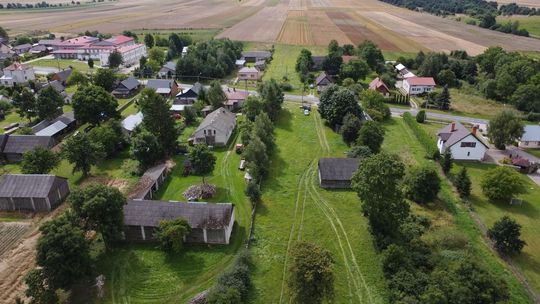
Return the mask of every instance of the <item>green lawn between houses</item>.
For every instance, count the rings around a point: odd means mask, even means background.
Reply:
[[[290,303],[285,279],[290,259],[287,253],[293,242],[300,239],[315,243],[331,251],[335,260],[335,303],[386,303],[387,299],[380,261],[380,256],[376,254],[366,222],[360,211],[360,202],[354,191],[327,191],[318,187],[317,162],[320,157],[344,157],[344,153],[347,149],[340,136],[324,126],[316,110],[309,116],[304,116],[298,104],[286,103],[275,128],[276,147],[270,168],[270,174],[262,185],[263,193],[262,201],[257,207],[254,236],[252,251],[255,262],[255,270],[252,276],[254,285],[250,303]]]
[[[82,72],[92,72],[96,70],[100,63],[100,60],[94,60],[94,68],[90,69],[86,61],[82,61],[75,59],[42,59],[31,62],[27,65],[34,66],[50,67],[60,69],[60,70],[69,68],[70,66],[73,68],[78,70]]]
[[[440,233],[446,233],[453,234],[460,233],[466,236],[470,243],[470,249],[480,262],[492,272],[505,280],[508,284],[510,295],[510,303],[533,303],[526,292],[523,286],[510,271],[501,258],[490,249],[482,236],[481,232],[472,219],[465,205],[461,203],[448,180],[444,179],[438,202],[422,206],[411,202],[411,209],[416,213],[428,216],[432,221],[432,227],[425,236],[429,238]],[[385,123],[386,131],[385,140],[383,144],[383,150],[397,154],[402,158],[407,165],[427,165],[433,162],[425,158],[425,151],[407,125],[400,118],[394,118],[389,122]],[[431,133],[435,139],[435,133],[442,125],[434,123],[432,124],[423,124],[427,132]],[[479,177],[471,176],[473,183],[479,183]],[[534,272],[539,267],[532,265],[528,271]]]

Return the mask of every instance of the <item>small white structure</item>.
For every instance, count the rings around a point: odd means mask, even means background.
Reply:
[[[186,46],[182,48],[182,54],[181,52],[182,57],[186,56],[189,50],[189,48],[190,47]]]
[[[519,147],[528,148],[540,148],[540,125],[528,125],[524,127],[524,132],[519,142]]]
[[[0,84],[2,85],[11,87],[17,84],[22,85],[28,84],[29,81],[35,81],[35,76],[33,68],[24,64],[14,63],[9,66],[3,69],[3,75],[0,79]]]
[[[206,116],[192,136],[189,140],[191,144],[205,144],[213,146],[225,146],[233,132],[236,125],[236,115],[230,111],[223,107],[221,107]]]
[[[443,153],[449,149],[454,160],[474,160],[478,161],[483,160],[488,147],[477,135],[477,128],[476,126],[470,131],[459,122],[452,122],[452,123],[443,128],[438,131],[438,140],[437,145],[440,153]]]
[[[436,85],[435,80],[431,77],[412,77],[403,79],[403,88],[407,94],[415,95],[432,92]]]
[[[121,123],[122,127],[122,130],[125,134],[130,135],[133,131],[143,120],[143,116],[142,112],[138,112],[138,113],[130,115],[124,119]]]

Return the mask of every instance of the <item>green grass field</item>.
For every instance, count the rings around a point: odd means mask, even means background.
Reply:
[[[380,257],[376,254],[366,222],[360,211],[360,203],[356,194],[351,191],[329,191],[319,188],[317,174],[317,160],[323,156],[344,157],[344,153],[347,149],[340,136],[323,125],[316,110],[309,116],[304,116],[297,104],[288,103],[276,123],[275,131],[277,148],[273,155],[269,174],[262,186],[263,194],[262,202],[257,206],[254,239],[252,249],[255,261],[255,271],[253,275],[254,287],[251,303],[290,303],[285,277],[289,261],[288,251],[293,243],[300,239],[315,243],[331,251],[336,262],[334,270],[336,295],[335,303],[387,303],[384,280],[380,264]]]
[[[532,37],[540,37],[540,16],[528,16],[515,15],[511,16],[499,16],[496,18],[498,22],[503,24],[509,21],[518,21],[520,25],[520,28],[526,29]]]
[[[179,35],[185,35],[191,37],[194,43],[208,41],[212,39],[219,33],[220,29],[186,29],[164,30],[159,30],[146,29],[142,30],[133,31],[138,35],[140,35],[139,40],[142,42],[144,38],[144,34],[149,33],[153,35],[158,35],[162,38],[168,39],[168,35],[172,33],[176,33]]]
[[[290,93],[301,94],[301,89],[302,87],[298,73],[295,70],[296,61],[301,49],[306,48],[310,50],[314,56],[319,56],[326,55],[326,47],[308,46],[298,46],[292,45],[274,44],[275,49],[272,61],[264,71],[263,80],[269,80],[273,78],[280,82],[283,81],[284,76],[288,77],[289,82],[293,87],[293,91]],[[244,49],[249,50],[246,46]]]
[[[535,156],[539,158],[540,158],[540,149],[527,149],[526,152]]]
[[[80,71],[85,72],[92,72],[97,69],[100,63],[99,60],[94,60],[94,68],[90,69],[86,61],[82,61],[74,59],[41,59],[32,62],[28,65],[35,66],[50,67],[60,69],[66,69],[71,67]]]
[[[416,213],[428,216],[432,221],[432,227],[425,237],[429,237],[442,232],[463,234],[469,241],[471,253],[489,270],[506,281],[510,294],[510,303],[532,303],[521,283],[511,273],[507,266],[497,254],[489,248],[484,239],[481,232],[472,219],[465,205],[461,203],[448,180],[443,179],[441,191],[439,193],[439,201],[425,206],[411,203],[412,210]],[[383,150],[399,155],[407,165],[413,166],[434,164],[425,157],[426,153],[410,129],[402,120],[393,118],[390,122],[385,123],[386,132]],[[440,124],[422,124],[426,131],[432,134],[439,128]],[[475,177],[472,182],[479,182]]]
[[[491,227],[494,223],[504,215],[508,215],[522,225],[522,237],[527,243],[521,254],[513,258],[514,264],[524,273],[532,287],[536,292],[540,292],[540,273],[538,270],[540,266],[540,241],[537,236],[540,234],[540,227],[539,223],[540,215],[540,187],[524,175],[521,176],[522,182],[526,187],[527,193],[517,196],[523,200],[522,206],[513,206],[506,203],[495,203],[489,202],[482,192],[480,184],[483,177],[488,170],[496,167],[496,165],[492,165],[476,163],[459,163],[454,170],[454,174],[462,167],[466,167],[473,183],[472,195],[470,200],[473,208],[487,227]]]

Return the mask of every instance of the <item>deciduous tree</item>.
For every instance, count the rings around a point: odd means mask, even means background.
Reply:
[[[431,167],[414,167],[408,172],[404,180],[405,192],[410,199],[420,204],[424,204],[435,199],[441,187],[441,181],[435,169]]]
[[[89,136],[83,133],[81,133],[76,135],[72,136],[65,140],[65,141],[61,148],[62,154],[73,166],[73,173],[81,171],[84,177],[88,175],[92,166],[97,164],[105,155],[103,148],[101,145],[90,140]]]
[[[95,85],[101,87],[107,91],[110,92],[114,89],[115,82],[116,80],[116,76],[113,71],[113,70],[105,68],[99,68],[93,75],[93,81]]]
[[[356,81],[360,80],[364,80],[369,73],[370,72],[370,68],[367,63],[363,60],[357,59],[353,59],[348,62],[341,65],[340,71],[339,76],[340,74],[341,79],[350,78]]]
[[[358,56],[365,60],[369,67],[374,71],[380,71],[381,66],[383,66],[385,61],[382,53],[378,46],[373,42],[369,40],[364,40],[358,47]]]
[[[76,93],[73,95],[72,102],[75,118],[82,123],[89,123],[93,125],[99,125],[100,123],[109,119],[113,119],[120,118],[120,114],[117,110],[118,104],[117,100],[100,86],[91,85],[89,86],[79,87]]]
[[[514,195],[520,194],[526,191],[524,184],[518,172],[511,168],[498,166],[498,167],[491,169],[485,173],[481,186],[484,194],[490,201],[497,202],[509,202]]]
[[[494,144],[498,149],[504,150],[506,146],[512,144],[521,137],[524,131],[524,127],[522,121],[515,112],[511,110],[505,109],[499,113],[493,118],[490,121],[488,127],[488,137]]]
[[[508,254],[519,254],[523,248],[527,243],[521,239],[521,225],[514,220],[507,216],[504,216],[495,223],[492,228],[489,229],[487,233],[489,238],[495,242],[495,246],[501,253]]]
[[[210,104],[215,109],[217,109],[223,106],[223,104],[227,99],[227,97],[220,84],[219,81],[213,81],[210,86],[210,87],[207,92],[207,99]]]
[[[52,120],[62,114],[62,107],[64,103],[63,97],[51,86],[48,86],[39,92],[36,105],[37,114],[40,120]]]
[[[360,117],[362,110],[354,95],[350,90],[343,88],[339,88],[334,85],[330,85],[322,94],[320,99],[319,112],[324,119],[328,122],[328,124],[334,128],[341,124],[346,114],[350,113],[358,117]]]
[[[29,271],[25,277],[24,281],[27,286],[25,293],[26,297],[30,298],[30,304],[54,304],[59,303],[59,299],[56,293],[55,289],[50,283],[48,279],[45,275],[42,269],[34,269]]]
[[[141,172],[147,168],[153,165],[163,158],[163,152],[156,137],[146,129],[142,128],[135,131],[131,138],[131,154],[139,163],[139,168]]]
[[[112,69],[118,68],[118,67],[124,63],[122,55],[116,50],[112,52],[111,52],[108,58],[109,67]]]
[[[156,237],[159,241],[162,249],[168,252],[175,253],[181,253],[182,249],[183,249],[184,237],[190,233],[191,228],[186,220],[182,218],[178,218],[174,220],[164,220],[160,221],[158,228],[156,230]]]
[[[360,119],[356,116],[350,113],[347,113],[343,119],[343,120],[342,124],[340,128],[340,132],[345,143],[349,145],[353,142],[358,138],[358,134],[362,126]]]
[[[146,46],[146,47],[150,49],[154,47],[154,38],[152,34],[148,33],[144,35],[144,42]]]
[[[14,94],[13,101],[14,106],[17,108],[17,112],[21,118],[27,118],[30,122],[33,117],[37,116],[37,103],[33,93],[27,88],[25,88],[19,93]]]
[[[178,145],[177,141],[179,133],[179,131],[175,123],[174,118],[170,115],[169,106],[166,100],[160,95],[153,90],[148,88],[142,91],[139,100],[139,107],[143,115],[143,126],[150,132],[155,135],[161,147],[167,156],[174,153]]]
[[[50,150],[40,147],[34,149],[24,153],[22,159],[21,166],[21,170],[23,174],[47,174],[53,169],[58,166],[60,161],[60,157],[54,152]]]
[[[81,72],[77,70],[74,70],[68,78],[67,80],[67,84],[71,86],[71,85],[75,85],[82,86],[88,84],[89,80],[88,77]]]
[[[206,145],[202,144],[196,144],[191,150],[188,157],[191,164],[195,172],[203,177],[203,183],[205,182],[204,177],[212,173],[214,169],[216,161],[216,156],[210,151]]]
[[[122,126],[118,120],[110,120],[99,126],[92,129],[89,134],[90,139],[95,142],[101,144],[104,150],[106,157],[110,157],[114,155],[118,152],[120,147],[124,144],[124,136],[122,130]]]
[[[284,95],[282,90],[280,86],[276,80],[272,79],[270,81],[266,81],[259,85],[258,90],[264,105],[264,110],[273,121],[275,121],[281,109],[284,99]]]
[[[259,115],[263,110],[263,106],[264,106],[262,102],[259,97],[253,96],[248,96],[245,101],[242,107],[242,111],[248,120],[253,121],[254,121],[258,114]]]
[[[362,146],[366,146],[370,148],[373,153],[378,153],[384,140],[384,136],[385,132],[382,126],[376,122],[372,121],[367,121],[362,127],[359,132],[356,144]]]
[[[330,252],[323,248],[317,245],[302,241],[297,241],[291,249],[291,264],[289,267],[289,274],[288,281],[289,289],[293,303],[304,303],[321,304],[326,301],[331,302],[334,297],[334,275],[333,266],[335,262]]]

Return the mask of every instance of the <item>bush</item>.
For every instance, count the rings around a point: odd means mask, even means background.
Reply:
[[[511,254],[520,253],[526,242],[520,239],[521,233],[521,225],[514,220],[508,217],[509,216],[504,216],[494,224],[492,228],[488,230],[488,234],[489,238],[495,242],[495,247],[501,252],[505,254]]]
[[[441,187],[441,181],[435,169],[430,167],[424,167],[422,168],[414,168],[410,170],[405,178],[404,182],[405,190],[406,195],[412,200],[418,203],[423,204],[432,201],[436,198],[439,191]]]
[[[219,277],[215,286],[211,288],[207,297],[207,304],[235,304],[244,303],[251,287],[250,270],[252,266],[251,257],[248,251],[246,250],[240,252],[231,268]]]
[[[290,83],[286,82],[282,82],[280,85],[281,89],[284,91],[289,92],[293,90],[293,86]]]
[[[513,169],[508,167],[501,167],[499,166],[490,170],[484,175],[481,186],[484,194],[490,201],[497,202],[509,202],[513,196],[525,192],[525,187],[521,179],[520,174]]]
[[[250,201],[254,204],[260,201],[261,196],[261,192],[260,188],[258,184],[254,182],[249,182],[247,188],[246,186],[245,194],[249,197]]]
[[[409,112],[403,113],[404,122],[409,126],[419,141],[422,146],[423,146],[427,153],[427,157],[431,159],[439,159],[439,151],[435,142],[418,124]]]
[[[426,114],[425,110],[421,110],[417,113],[416,117],[416,121],[419,123],[424,123],[426,118]]]

